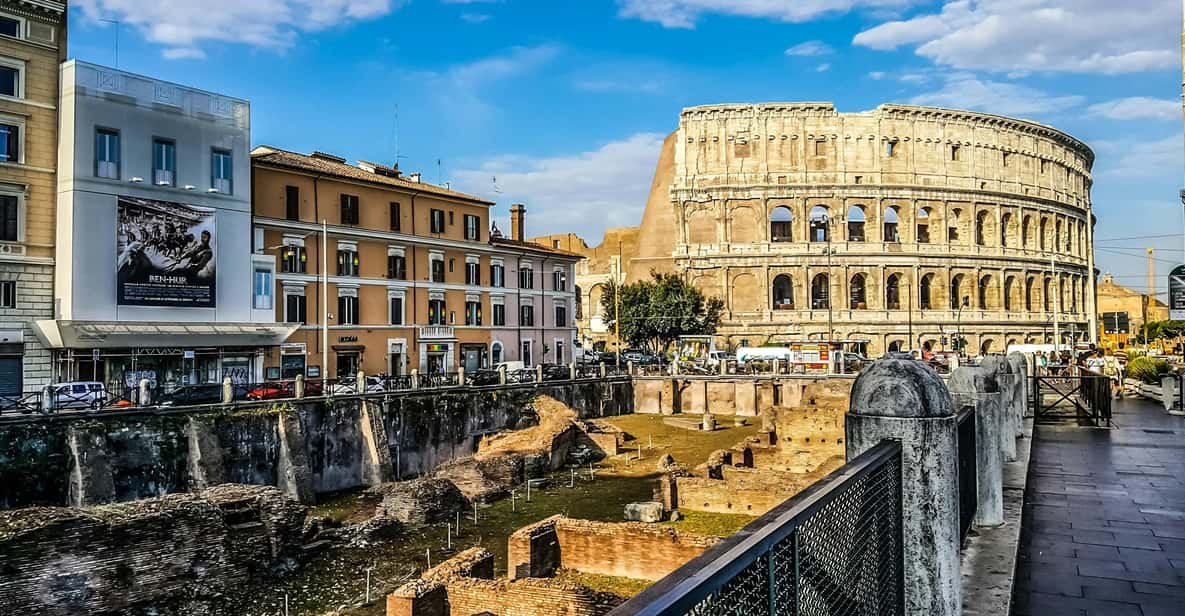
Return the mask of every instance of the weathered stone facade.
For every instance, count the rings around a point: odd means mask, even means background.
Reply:
[[[1094,153],[1083,143],[1048,126],[989,114],[888,104],[864,113],[840,113],[828,102],[693,106],[682,112],[679,129],[664,142],[651,195],[632,250],[621,256],[628,280],[644,279],[651,270],[679,272],[705,293],[725,300],[726,312],[717,342],[729,347],[828,337],[869,340],[874,355],[892,348],[942,347],[942,339],[960,331],[969,341],[969,353],[1002,352],[1008,344],[1051,340],[1055,312],[1064,336],[1095,334],[1095,315],[1090,188]],[[600,271],[578,272],[589,306],[582,323],[585,332],[600,315],[596,277],[604,281],[615,275],[616,260],[590,257],[615,252],[615,245],[589,249],[590,265],[604,264]]]

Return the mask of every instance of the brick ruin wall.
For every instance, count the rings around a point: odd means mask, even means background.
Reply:
[[[851,388],[855,378],[848,376],[814,377],[792,376],[768,377],[731,376],[709,378],[669,377],[636,378],[633,386],[634,412],[644,414],[699,414],[710,412],[718,414],[754,417],[775,407],[800,408],[824,408],[846,411]]]
[[[135,502],[82,509],[34,508],[0,512],[0,592],[5,614],[35,614],[39,616],[115,615],[152,608],[157,615],[222,614],[218,604],[225,592],[267,572],[270,567],[298,553],[306,508],[270,487],[227,484],[193,494],[176,494]]]
[[[509,539],[508,567],[513,577],[550,577],[560,568],[586,573],[654,581],[660,579],[719,542],[718,538],[677,531],[671,527],[637,522],[605,523],[556,516],[517,530]]]

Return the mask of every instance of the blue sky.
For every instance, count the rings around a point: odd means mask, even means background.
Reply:
[[[1159,281],[1182,256],[1182,208],[1176,193],[1183,184],[1180,39],[1181,3],[1169,0],[458,0],[73,0],[70,56],[114,65],[116,26],[102,20],[119,20],[119,67],[245,98],[253,103],[253,141],[300,151],[325,150],[348,158],[391,162],[396,156],[396,131],[401,168],[498,201],[496,216],[504,220],[510,202],[527,203],[529,234],[575,230],[595,245],[606,227],[638,224],[662,137],[674,129],[682,107],[716,102],[831,101],[842,111],[861,111],[889,101],[975,109],[1036,120],[1072,133],[1096,150],[1094,201],[1099,266],[1126,284],[1143,286],[1144,246],[1157,247]]]

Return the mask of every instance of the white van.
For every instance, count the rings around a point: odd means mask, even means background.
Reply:
[[[45,400],[46,410],[73,409],[101,409],[106,402],[105,384],[98,382],[68,382],[48,386],[48,395]]]

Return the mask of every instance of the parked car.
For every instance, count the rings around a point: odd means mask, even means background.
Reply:
[[[104,383],[96,382],[68,382],[49,386],[49,393],[46,406],[47,410],[76,409],[100,409],[105,405],[107,396]]]
[[[218,384],[185,385],[171,392],[162,394],[157,397],[157,404],[164,406],[178,406],[221,403],[222,399],[222,386]]]
[[[500,374],[498,370],[480,370],[467,374],[467,378],[468,384],[477,386],[490,385],[495,385],[500,383]]]

